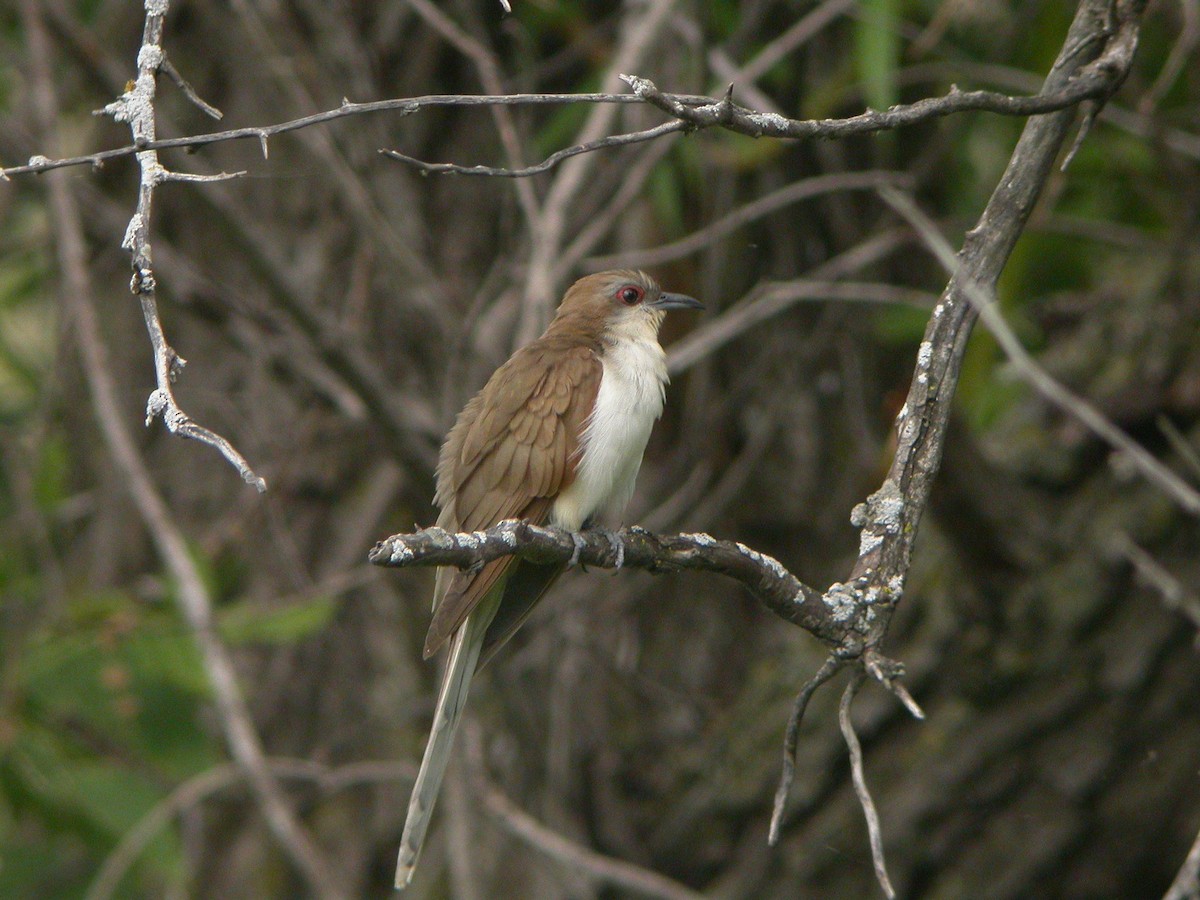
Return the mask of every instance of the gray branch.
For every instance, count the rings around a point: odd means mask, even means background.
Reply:
[[[243,479],[261,492],[266,490],[266,482],[254,472],[244,458],[227,439],[197,424],[178,405],[171,386],[187,363],[168,343],[159,317],[149,231],[155,187],[166,181],[211,180],[229,178],[237,175],[191,176],[169,172],[160,163],[155,148],[156,127],[154,106],[158,71],[167,64],[162,44],[163,21],[168,5],[167,0],[147,0],[143,42],[137,58],[138,75],[127,91],[102,110],[116,121],[127,123],[133,136],[140,172],[137,208],[128,225],[122,245],[131,253],[133,272],[130,289],[139,299],[153,351],[157,386],[149,396],[147,404],[147,426],[155,418],[160,418],[170,432],[214,447],[236,468]]]
[[[875,595],[859,607],[845,605],[840,591],[825,595],[801,582],[777,560],[737,542],[717,540],[704,533],[659,536],[637,526],[614,532],[596,531],[570,532],[517,520],[507,520],[484,531],[455,534],[435,526],[410,534],[396,534],[378,543],[368,554],[373,564],[390,567],[427,566],[455,566],[466,570],[509,555],[542,564],[575,562],[597,568],[635,568],[658,574],[692,570],[718,573],[742,582],[772,612],[834,646],[857,646],[854,635],[866,632],[879,604],[888,602],[887,597]]]

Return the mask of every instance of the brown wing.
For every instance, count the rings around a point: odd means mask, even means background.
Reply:
[[[554,498],[574,481],[579,447],[577,442],[596,399],[603,367],[594,348],[545,337],[518,352],[495,373],[481,392],[466,405],[443,446],[439,462],[436,501],[444,510],[438,522],[458,531],[482,530],[508,518],[522,518],[540,524],[548,517]],[[460,572],[439,580],[434,613],[424,649],[428,658],[448,639],[507,570],[513,558],[507,557],[489,563],[476,573]]]

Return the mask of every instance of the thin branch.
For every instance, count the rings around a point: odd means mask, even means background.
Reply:
[[[659,574],[688,570],[716,572],[744,583],[773,613],[836,646],[848,632],[864,626],[857,620],[864,612],[841,604],[840,598],[826,596],[804,584],[775,559],[736,542],[718,540],[701,533],[660,536],[636,526],[613,532],[591,530],[574,533],[555,528],[539,526],[520,520],[506,520],[486,530],[469,533],[451,533],[435,526],[410,534],[397,534],[377,543],[367,556],[373,564],[387,567],[452,566],[467,569],[510,555],[540,563],[574,563],[601,568],[636,568]]]
[[[1103,68],[1079,77],[1055,92],[1030,96],[1013,96],[985,90],[963,91],[953,85],[947,94],[891,107],[885,111],[868,110],[856,116],[840,119],[799,120],[746,108],[734,102],[729,94],[722,98],[711,98],[703,106],[660,90],[651,80],[635,75],[622,76],[637,96],[672,116],[699,128],[718,127],[749,136],[798,139],[847,137],[910,126],[933,119],[969,111],[985,111],[1008,116],[1029,117],[1072,108],[1086,100],[1107,97],[1117,86]]]
[[[953,250],[932,221],[906,196],[890,188],[883,188],[879,192],[889,204],[910,223],[939,262],[956,280],[960,280],[965,293],[1013,366],[1018,375],[1046,399],[1090,430],[1114,449],[1122,453],[1147,480],[1161,489],[1192,516],[1200,516],[1200,493],[1107,418],[1095,406],[1060,383],[1036,363],[1002,316],[995,301],[994,286],[985,288],[967,277],[959,278],[959,263]]]
[[[1190,621],[1195,628],[1200,629],[1200,597],[1190,587],[1186,586],[1151,555],[1135,543],[1126,531],[1117,531],[1112,540],[1113,550],[1130,563],[1140,580],[1157,590],[1167,608],[1180,612]]]
[[[861,746],[850,718],[850,711],[853,700],[866,677],[860,672],[855,675],[845,689],[839,708],[839,725],[849,752],[853,785],[865,817],[876,876],[885,896],[890,900],[894,900],[896,895],[887,872],[883,849],[882,832],[878,814],[865,779]]]
[[[900,680],[906,671],[902,663],[883,657],[875,648],[868,648],[864,653],[862,659],[864,670],[897,698],[913,717],[918,720],[925,720],[925,713]]]
[[[265,148],[271,137],[348,117],[381,112],[395,112],[407,116],[429,107],[449,107],[557,105],[580,103],[589,104],[642,104],[642,99],[630,94],[592,93],[549,93],[541,94],[520,93],[500,95],[432,95],[357,103],[345,100],[336,108],[270,125],[235,128],[219,132],[173,138],[155,139],[85,155],[57,159],[40,156],[33,159],[29,164],[0,168],[0,178],[6,179],[12,175],[36,174],[64,167],[87,165],[98,167],[110,160],[130,156],[145,150],[186,149],[239,140],[256,140]],[[698,104],[708,102],[708,98],[700,96],[691,99]],[[680,96],[681,102],[687,102],[686,96]]]
[[[156,150],[144,148],[156,139],[155,100],[158,71],[165,58],[162,42],[163,21],[168,7],[168,0],[147,0],[143,42],[137,58],[138,74],[130,88],[103,111],[116,121],[128,123],[136,146],[140,177],[137,207],[126,231],[122,246],[131,253],[134,275],[129,289],[138,297],[153,349],[157,386],[147,401],[147,421],[160,417],[170,432],[215,447],[236,468],[243,479],[261,492],[266,490],[266,482],[254,472],[241,454],[223,437],[197,424],[179,408],[171,386],[186,363],[167,342],[157,309],[156,288],[149,234],[154,188],[165,180],[188,180],[185,176],[169,173],[160,165]],[[211,176],[195,176],[192,180],[209,180]]]
[[[486,779],[481,737],[478,728],[466,728],[466,750],[471,758],[474,786],[488,812],[508,831],[538,851],[558,861],[573,871],[584,873],[599,881],[638,895],[669,900],[699,900],[704,896],[661,874],[630,863],[601,854],[572,841],[533,818]]]
[[[829,680],[846,665],[846,660],[836,655],[830,655],[818,671],[802,686],[794,702],[785,733],[783,763],[780,781],[775,796],[768,836],[768,845],[775,846],[779,840],[784,809],[794,779],[799,730],[810,699],[817,689]]]
[[[668,134],[687,130],[688,126],[684,122],[672,121],[641,131],[610,136],[559,150],[538,164],[516,169],[478,165],[466,166],[448,163],[429,163],[401,153],[395,150],[380,149],[381,154],[413,166],[424,174],[454,174],[516,178],[522,178],[546,172],[568,158],[596,150],[645,142]]]
[[[930,309],[936,301],[936,296],[927,292],[890,284],[873,282],[843,282],[812,280],[801,278],[785,282],[759,284],[748,296],[721,315],[672,345],[668,357],[668,372],[673,375],[684,371],[715,350],[733,340],[754,326],[783,312],[802,301],[839,301],[911,306],[921,309]]]
[[[911,177],[901,173],[882,171],[827,174],[804,179],[772,192],[744,205],[701,229],[676,241],[646,250],[593,257],[587,260],[589,266],[600,270],[619,266],[636,267],[648,267],[657,266],[699,252],[735,230],[797,202],[840,191],[874,189],[886,185],[902,185],[911,183]]]
[[[183,77],[171,62],[169,57],[164,54],[161,66],[161,70],[170,78],[189,100],[207,115],[216,120],[221,120],[224,114],[217,108],[208,103],[201,98],[190,83]]]

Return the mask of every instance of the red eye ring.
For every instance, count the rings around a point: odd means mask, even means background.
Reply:
[[[627,284],[618,289],[615,296],[622,302],[629,306],[635,305],[643,299],[644,295],[644,290],[637,285]]]

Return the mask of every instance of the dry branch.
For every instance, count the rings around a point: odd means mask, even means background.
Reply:
[[[826,596],[802,583],[779,562],[740,543],[717,540],[706,534],[657,535],[636,526],[615,532],[594,530],[575,533],[518,520],[507,520],[484,531],[453,534],[435,526],[410,534],[396,534],[378,543],[368,555],[371,563],[389,567],[428,566],[456,566],[467,570],[505,556],[515,556],[537,563],[574,563],[601,568],[637,568],[656,574],[689,570],[706,571],[724,575],[744,583],[773,613],[834,645],[841,645],[850,633],[867,628],[867,620],[875,615],[872,606],[887,600],[878,596],[858,610],[842,604],[840,595]]]

